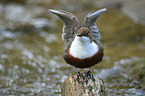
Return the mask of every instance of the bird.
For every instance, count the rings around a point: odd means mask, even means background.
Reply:
[[[102,61],[104,54],[104,50],[102,45],[100,41],[100,34],[98,30],[97,26],[95,23],[100,15],[101,15],[108,9],[104,8],[90,13],[85,16],[83,23],[80,23],[80,22],[76,16],[69,12],[64,10],[59,10],[51,9],[47,10],[56,15],[61,19],[64,24],[63,23],[63,28],[62,39],[65,40],[65,48],[63,53],[63,57],[66,62],[71,65],[76,67],[77,69],[77,74],[80,75],[80,73],[78,70],[79,67],[81,69],[88,68],[90,69],[87,73],[87,76],[91,77],[91,71],[91,67],[97,64]]]

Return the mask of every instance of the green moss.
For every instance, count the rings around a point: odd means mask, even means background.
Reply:
[[[135,80],[141,81],[145,87],[145,59],[138,59],[140,60],[133,61],[129,64],[128,64],[125,66],[123,67],[127,67],[128,71],[127,73],[129,73],[127,74],[133,77],[137,79]]]

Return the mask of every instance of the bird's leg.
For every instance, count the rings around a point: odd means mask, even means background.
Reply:
[[[76,80],[80,83],[82,81],[84,80],[82,80],[83,76],[76,67],[77,73],[77,79]]]
[[[95,81],[93,74],[91,72],[91,67],[88,72],[86,74],[86,81],[87,83],[89,79],[92,79],[92,81]]]
[[[88,69],[90,70],[86,73],[87,77],[91,77],[92,76],[91,72],[91,68]]]

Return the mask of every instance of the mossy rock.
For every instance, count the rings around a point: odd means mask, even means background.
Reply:
[[[123,72],[134,78],[140,82],[141,82],[144,87],[145,87],[145,59],[143,58],[141,59],[137,58],[128,63],[122,64],[118,64],[124,69]]]
[[[62,86],[62,90],[61,90],[62,92],[62,96],[106,96],[104,87],[103,85],[103,81],[99,78],[93,75],[94,79],[93,81],[93,79],[89,79],[86,83],[85,81],[87,80],[82,80],[85,82],[78,82],[77,79],[77,75],[74,75],[66,79]]]
[[[134,77],[135,77],[139,82],[140,80],[145,87],[145,59],[140,59],[138,60],[133,62],[129,65],[131,66],[129,72],[128,70],[128,74]]]

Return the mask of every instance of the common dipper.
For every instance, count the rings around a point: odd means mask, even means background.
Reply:
[[[106,8],[105,8],[94,12],[90,13],[84,18],[84,21],[81,25],[77,17],[72,14],[69,12],[63,10],[59,10],[49,9],[49,11],[53,13],[59,17],[64,23],[63,28],[63,32],[62,37],[64,41],[65,39],[65,45],[66,45],[65,49],[63,53],[64,60],[69,64],[74,66],[77,68],[90,68],[90,69],[87,73],[87,77],[89,75],[91,75],[91,68],[93,65],[97,64],[102,61],[103,56],[104,52],[103,47],[99,39],[100,39],[100,34],[97,27],[95,23],[99,16],[106,11]],[[80,73],[78,70],[78,74],[80,75]]]

